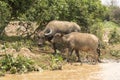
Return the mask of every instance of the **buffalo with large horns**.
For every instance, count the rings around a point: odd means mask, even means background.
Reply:
[[[39,32],[37,36],[38,36],[38,45],[40,46],[44,44],[46,40],[50,42],[51,42],[52,39],[55,34],[58,33],[67,34],[73,32],[80,32],[81,29],[79,25],[74,22],[63,21],[53,20],[54,21],[50,21],[47,25],[43,31]],[[56,48],[54,43],[53,42],[54,53],[56,53]]]

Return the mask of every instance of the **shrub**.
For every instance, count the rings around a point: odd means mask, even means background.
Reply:
[[[111,50],[110,53],[111,55],[118,58],[119,57],[120,59],[120,50]]]
[[[0,61],[0,69],[5,72],[8,72],[13,74],[18,73],[23,73],[31,71],[34,71],[35,69],[34,64],[35,64],[33,60],[25,57],[23,56],[18,56],[15,58],[12,56],[14,55],[6,54],[5,55]]]
[[[95,24],[90,27],[90,33],[94,34],[101,40],[102,40],[103,32],[103,24],[100,22],[99,22]]]
[[[120,16],[119,18],[120,14],[120,8],[118,7],[113,7],[112,9],[111,7],[111,12],[109,13],[111,21],[112,21],[120,25]]]
[[[10,6],[6,3],[2,1],[0,1],[0,35],[2,33],[5,27],[9,21],[11,17],[11,11]]]
[[[120,35],[117,30],[117,28],[114,28],[110,33],[109,37],[110,35],[109,42],[109,43],[113,44],[114,43],[119,43],[120,41]]]

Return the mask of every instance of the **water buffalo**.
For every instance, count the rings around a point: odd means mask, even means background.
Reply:
[[[79,32],[81,29],[79,25],[74,22],[63,21],[53,20],[54,21],[50,21],[47,25],[44,30],[38,33],[38,44],[39,46],[43,45],[46,40],[50,42],[51,42],[52,39],[55,34],[58,33],[67,34],[73,32]],[[54,43],[53,42],[54,53],[56,53],[56,48]]]
[[[99,40],[95,35],[87,33],[73,32],[65,35],[59,34],[61,33],[56,33],[53,39],[52,40],[53,43],[63,42],[60,44],[64,44],[68,45],[66,46],[68,49],[68,53],[69,51],[68,55],[71,56],[74,49],[75,51],[75,52],[78,58],[78,62],[79,61],[82,63],[80,59],[79,53],[80,49],[81,51],[90,52],[94,55],[95,63],[98,61],[99,63],[100,61],[100,57],[99,59],[100,55],[100,51],[98,47],[99,47]]]

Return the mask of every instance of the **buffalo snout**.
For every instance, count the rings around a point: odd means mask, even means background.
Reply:
[[[42,43],[38,43],[38,46],[42,47],[44,45]]]
[[[38,46],[42,47],[45,43],[46,42],[42,39],[39,39],[37,43],[38,45]]]

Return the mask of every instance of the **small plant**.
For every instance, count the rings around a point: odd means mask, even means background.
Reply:
[[[22,45],[22,43],[17,41],[12,44],[12,49],[13,47],[16,51],[20,51],[20,49]]]
[[[18,73],[23,73],[31,71],[35,71],[34,62],[32,59],[27,58],[23,56],[18,56],[15,58],[11,55],[10,54],[6,54],[0,61],[0,69],[3,71],[8,72],[13,74]]]
[[[52,70],[61,70],[62,68],[62,64],[63,60],[62,56],[61,56],[58,54],[54,55],[52,55],[51,58],[51,64],[50,65]]]

